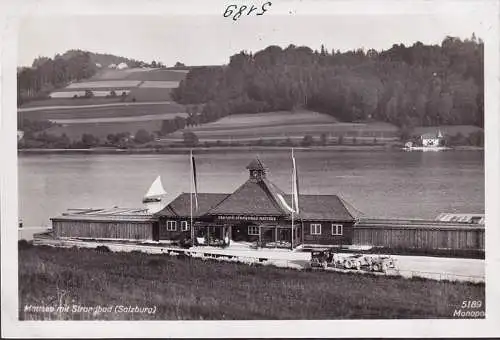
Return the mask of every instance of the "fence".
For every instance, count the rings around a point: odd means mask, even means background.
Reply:
[[[484,225],[468,225],[437,221],[385,220],[374,220],[369,220],[361,221],[354,226],[353,244],[358,245],[367,245],[390,248],[437,249],[468,250],[484,250],[485,244],[484,243],[485,229]]]

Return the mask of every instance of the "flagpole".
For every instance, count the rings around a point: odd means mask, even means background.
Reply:
[[[293,146],[292,148],[292,160],[293,164],[292,175],[292,213],[291,219],[292,217],[291,236],[291,249],[293,250],[294,222],[294,212],[295,208],[294,204],[295,198],[294,199],[295,191],[295,168],[294,159]]]
[[[193,216],[193,204],[192,200],[193,192],[193,182],[194,178],[193,173],[192,152],[192,149],[190,149],[190,156],[189,160],[190,166],[190,212],[190,221],[191,239],[191,243],[193,247],[194,245],[194,235]]]

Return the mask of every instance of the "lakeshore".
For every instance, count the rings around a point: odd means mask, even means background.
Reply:
[[[107,148],[69,149],[44,149],[38,148],[22,149],[18,149],[18,154],[173,154],[187,154],[191,151],[198,153],[212,153],[241,152],[277,151],[279,152],[288,151],[293,147],[289,146],[221,146],[219,147],[195,147],[191,148],[187,147],[137,148],[122,149],[118,148]],[[395,151],[404,151],[401,146],[383,145],[331,145],[333,146],[294,147],[295,150],[302,151],[374,151],[380,152]],[[466,146],[457,146],[445,152],[456,151],[484,151],[484,147]]]

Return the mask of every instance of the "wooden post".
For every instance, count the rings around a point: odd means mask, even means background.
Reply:
[[[277,247],[278,237],[278,229],[276,225],[275,227],[275,248]]]
[[[262,234],[261,230],[262,228],[260,224],[259,227],[259,247],[262,247]]]

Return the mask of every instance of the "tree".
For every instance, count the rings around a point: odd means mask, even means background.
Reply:
[[[180,62],[176,62],[174,66],[174,68],[181,68],[185,67],[185,64],[184,64]]]
[[[186,146],[193,147],[197,146],[199,141],[197,136],[194,132],[190,131],[186,131],[184,132],[183,133],[183,137],[184,143]]]
[[[143,129],[139,129],[134,136],[134,141],[139,144],[144,144],[149,142],[153,139],[151,135],[145,130]]]
[[[84,133],[81,138],[81,142],[83,145],[83,147],[88,148],[93,147],[98,145],[99,141],[99,139],[93,135],[92,134]]]

